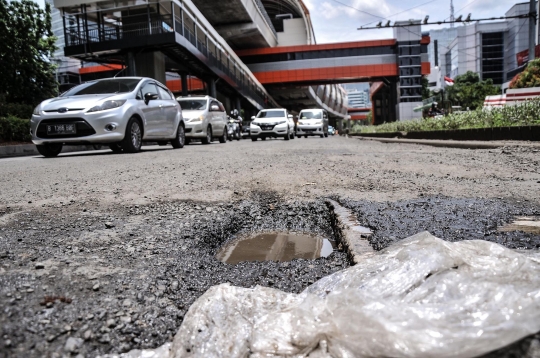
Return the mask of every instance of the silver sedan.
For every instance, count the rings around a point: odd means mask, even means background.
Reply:
[[[150,141],[162,144],[171,143],[174,148],[182,148],[185,142],[185,127],[180,107],[167,87],[154,79],[141,77],[125,77],[121,78],[111,78],[88,82],[75,87],[58,97],[44,101],[34,109],[31,121],[31,130],[32,140],[41,154],[47,157],[57,156],[61,152],[63,144],[76,145],[92,144],[107,145],[115,152],[122,151],[132,153],[139,151],[143,141]]]

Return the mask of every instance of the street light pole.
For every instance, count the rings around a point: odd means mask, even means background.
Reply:
[[[529,13],[529,51],[528,60],[529,62],[535,59],[535,45],[536,41],[535,37],[536,33],[536,0],[530,0]]]

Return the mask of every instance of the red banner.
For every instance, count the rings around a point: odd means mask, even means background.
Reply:
[[[518,66],[521,66],[528,61],[529,50],[528,49],[517,53],[516,58],[517,56],[517,62]],[[540,58],[540,45],[537,45],[535,48],[535,58]]]

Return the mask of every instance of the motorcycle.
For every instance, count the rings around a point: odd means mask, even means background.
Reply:
[[[228,136],[228,138],[231,142],[234,138],[235,139],[239,141],[242,137],[242,118],[238,115],[238,111],[234,109],[231,113],[231,115],[228,119],[227,126]]]

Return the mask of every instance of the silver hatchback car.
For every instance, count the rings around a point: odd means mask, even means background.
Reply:
[[[75,145],[96,144],[107,145],[115,152],[122,151],[132,153],[139,151],[143,141],[151,141],[163,144],[170,142],[174,148],[182,148],[185,142],[185,126],[180,107],[167,87],[154,79],[142,77],[124,77],[104,79],[84,83],[69,90],[58,97],[46,100],[35,108],[31,120],[31,130],[32,140],[41,154],[47,157],[57,156],[61,151],[64,144]]]

